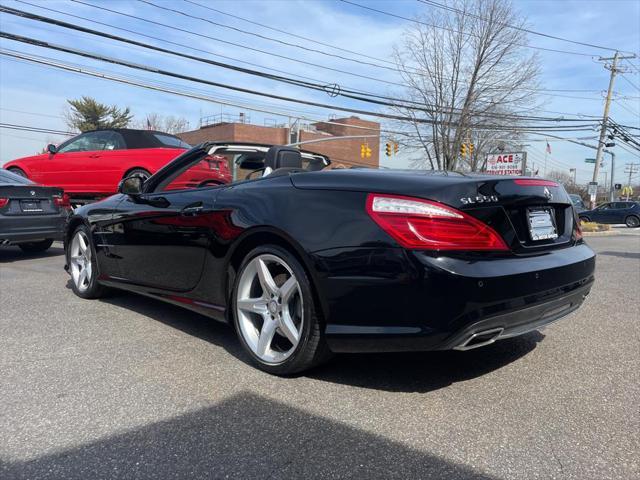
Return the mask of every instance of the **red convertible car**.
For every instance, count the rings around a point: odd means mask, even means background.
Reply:
[[[183,152],[191,146],[174,135],[152,130],[108,129],[85,132],[59,145],[48,145],[46,153],[14,160],[4,165],[6,169],[42,185],[62,188],[72,199],[92,199],[110,195],[116,193],[118,184],[123,178],[133,175],[138,175],[146,179]],[[222,157],[206,157],[197,168],[190,171],[188,176],[175,179],[169,187],[175,189],[229,183],[232,177],[226,160]]]

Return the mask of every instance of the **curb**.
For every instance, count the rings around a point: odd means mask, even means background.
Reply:
[[[587,237],[594,236],[592,237],[603,236],[608,236],[613,235],[620,234],[619,232],[611,230],[607,230],[609,231],[591,232],[582,232],[583,237]]]

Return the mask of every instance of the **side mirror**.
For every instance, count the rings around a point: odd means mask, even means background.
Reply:
[[[51,154],[56,154],[58,150],[56,146],[57,145],[52,144],[48,144],[47,147],[47,151]]]
[[[140,176],[135,175],[124,178],[119,184],[118,187],[118,193],[134,196],[140,195],[142,192],[144,183],[144,179]]]

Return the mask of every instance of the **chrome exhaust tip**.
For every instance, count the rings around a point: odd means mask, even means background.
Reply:
[[[504,330],[504,328],[501,327],[482,331],[473,334],[468,337],[461,343],[452,349],[456,350],[464,351],[485,346],[494,342],[499,338]]]

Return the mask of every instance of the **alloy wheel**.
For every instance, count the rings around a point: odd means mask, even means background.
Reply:
[[[86,291],[89,287],[92,277],[91,249],[87,235],[80,229],[73,238],[70,250],[70,264],[72,279],[78,291],[82,292]]]
[[[300,341],[303,325],[303,300],[300,285],[291,268],[280,258],[271,254],[261,254],[252,259],[243,270],[236,289],[236,314],[241,335],[250,349],[261,362],[274,365],[284,362],[293,354]]]

